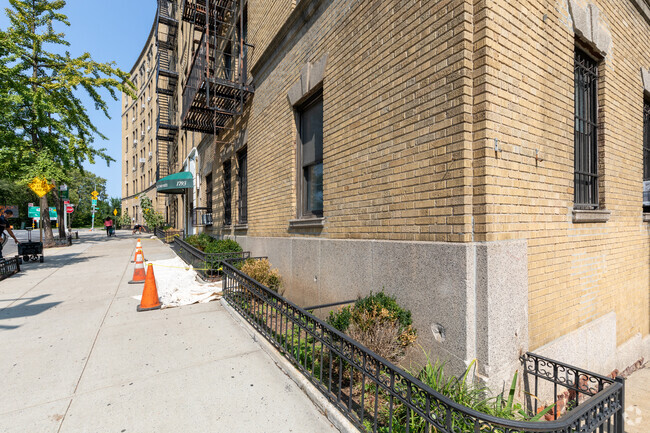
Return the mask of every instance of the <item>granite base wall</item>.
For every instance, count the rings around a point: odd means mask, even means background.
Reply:
[[[461,373],[472,360],[477,359],[478,372],[489,386],[497,388],[510,379],[519,365],[518,357],[528,346],[528,307],[527,246],[525,241],[504,241],[485,243],[410,242],[365,240],[337,240],[299,237],[289,238],[239,236],[235,239],[255,256],[267,256],[274,267],[278,268],[285,281],[285,296],[303,307],[355,299],[380,290],[395,296],[401,304],[412,311],[415,325],[419,332],[418,342],[421,347],[414,348],[407,361],[416,364],[423,361],[425,353],[445,361],[450,372]],[[316,313],[324,318],[328,312],[321,310]]]

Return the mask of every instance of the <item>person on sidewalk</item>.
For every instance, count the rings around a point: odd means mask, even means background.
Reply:
[[[9,209],[5,209],[4,215],[0,215],[0,236],[2,236],[5,230],[13,238],[15,243],[17,244],[19,243],[16,237],[11,229],[9,224],[8,219],[13,217],[13,212]],[[0,241],[0,261],[4,260],[2,254],[2,250],[4,243]]]
[[[113,221],[112,220],[110,216],[107,216],[104,223],[106,229],[107,235],[107,236],[111,236],[112,234]]]

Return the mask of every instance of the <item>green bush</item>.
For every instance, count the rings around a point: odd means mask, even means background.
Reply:
[[[220,253],[241,252],[243,251],[242,247],[234,240],[228,239],[214,240],[212,237],[213,242],[209,243],[204,249],[204,253]]]
[[[185,241],[192,246],[200,250],[205,252],[206,248],[213,243],[218,241],[207,234],[203,233],[198,235],[192,235],[185,238]]]
[[[266,259],[247,259],[241,269],[241,271],[265,286],[278,293],[282,294],[282,279],[277,269],[271,269],[270,262]]]
[[[417,337],[417,333],[412,324],[411,312],[399,306],[395,298],[387,295],[382,291],[357,300],[352,307],[345,307],[336,312],[331,312],[328,320],[329,324],[385,358],[393,362],[399,362],[403,357],[407,348],[414,343]]]

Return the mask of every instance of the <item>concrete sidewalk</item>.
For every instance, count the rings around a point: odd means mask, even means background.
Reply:
[[[131,297],[141,293],[142,285],[128,285],[134,267],[130,264],[136,237],[121,231],[116,238],[108,238],[102,233],[85,233],[72,247],[46,250],[46,263],[26,263],[21,273],[0,282],[0,370],[4,379],[0,399],[0,432],[122,433],[131,432],[331,432],[337,431],[294,382],[281,372],[260,347],[218,302],[140,313],[136,312],[137,301]],[[171,258],[174,252],[157,240],[142,238],[147,260]]]

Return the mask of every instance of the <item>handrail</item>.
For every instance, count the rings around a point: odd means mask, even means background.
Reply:
[[[362,382],[368,379],[390,396],[391,412],[395,400],[406,406],[407,417],[416,416],[425,421],[428,427],[436,431],[452,433],[469,431],[492,432],[498,431],[530,433],[569,432],[580,427],[579,432],[592,432],[606,422],[608,433],[622,433],[622,409],[624,386],[622,381],[606,380],[607,386],[557,420],[542,422],[519,421],[495,417],[464,406],[439,393],[411,375],[298,306],[225,262],[223,264],[224,284],[224,298],[276,347],[281,351],[357,426],[364,428],[364,418],[363,400],[366,390],[362,387],[360,408],[352,409],[353,395],[341,397],[341,375],[350,369],[350,382],[354,380],[353,371],[362,374]],[[283,334],[283,324],[287,324],[284,333],[290,328],[294,339],[294,326],[298,327],[298,347],[303,333],[305,342],[311,337],[315,349],[316,341],[329,352],[330,368],[329,372],[330,384],[326,387],[322,380],[322,365],[319,369],[321,378],[315,377],[313,363],[311,372],[299,357],[295,356],[293,342],[290,351],[286,343],[278,340],[278,335]],[[339,387],[337,395],[332,392],[332,358],[339,359]],[[555,361],[547,360],[558,366],[599,378],[605,378]],[[532,353],[527,353],[521,360],[533,359],[548,360]],[[472,430],[459,429],[452,425],[458,422]],[[272,313],[271,324],[267,323],[269,308]],[[278,332],[278,315],[280,315],[280,334]],[[393,412],[389,418],[392,428]],[[375,431],[378,424],[375,418]]]

